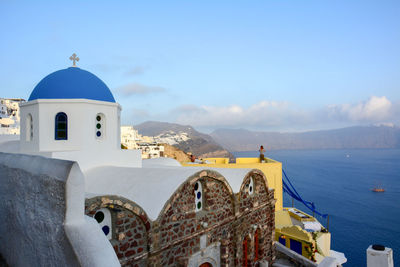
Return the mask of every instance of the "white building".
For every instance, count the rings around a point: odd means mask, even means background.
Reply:
[[[21,134],[20,133],[20,115],[19,104],[25,102],[25,100],[23,99],[10,99],[0,98],[0,134],[15,135]]]
[[[154,142],[154,138],[140,135],[137,130],[134,129],[133,126],[121,126],[121,144],[125,146],[128,149],[137,149],[141,150],[142,159],[148,159],[155,158],[164,157],[164,146],[159,143]]]
[[[128,149],[139,149],[138,145],[137,144],[140,140],[139,136],[138,131],[133,128],[133,126],[121,126],[121,144],[122,144]]]
[[[50,74],[40,81],[31,94],[27,102],[20,104],[21,119],[20,152],[27,154],[37,154],[59,159],[78,160],[81,168],[86,169],[98,166],[111,164],[118,166],[141,167],[140,151],[134,150],[120,150],[120,118],[121,106],[115,100],[108,87],[97,77],[91,73],[76,67],[71,67]]]
[[[155,142],[150,143],[146,142],[140,142],[136,144],[138,145],[138,147],[141,151],[142,155],[142,159],[148,159],[155,158],[164,157],[164,146]]]

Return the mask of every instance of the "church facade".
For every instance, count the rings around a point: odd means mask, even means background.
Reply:
[[[121,108],[104,82],[91,73],[74,66],[50,74],[37,84],[26,103],[21,104],[21,133],[19,142],[6,145],[15,145],[15,150],[25,156],[14,155],[12,159],[28,161],[27,156],[32,157],[33,162],[54,159],[71,162],[74,170],[66,173],[66,188],[58,198],[65,201],[65,219],[61,226],[65,228],[66,235],[81,266],[265,266],[274,262],[274,251],[273,247],[275,202],[273,189],[269,188],[265,175],[257,169],[224,169],[193,167],[183,167],[176,160],[164,158],[142,160],[139,150],[120,150],[120,116]],[[47,174],[51,176],[60,171],[50,168]],[[38,202],[38,209],[47,209],[46,205]],[[28,192],[36,199],[40,192]],[[30,166],[40,173],[40,166]],[[5,154],[0,159],[10,157]],[[113,255],[104,260],[105,255]],[[98,262],[93,265],[87,262]],[[32,253],[40,257],[40,253]],[[97,251],[93,246],[100,247]],[[11,262],[15,259],[10,256]]]

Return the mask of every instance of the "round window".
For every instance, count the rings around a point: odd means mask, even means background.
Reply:
[[[102,229],[105,235],[108,235],[110,231],[110,228],[106,225],[107,226],[103,226]]]
[[[101,223],[104,219],[104,213],[101,211],[100,211],[95,214],[95,218],[98,223]]]

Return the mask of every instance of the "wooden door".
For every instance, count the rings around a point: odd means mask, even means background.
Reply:
[[[247,259],[248,257],[248,244],[247,239],[246,237],[243,241],[243,262],[242,266],[245,267],[249,266],[248,265]]]
[[[254,236],[254,261],[257,261],[259,257],[259,229],[257,229]]]

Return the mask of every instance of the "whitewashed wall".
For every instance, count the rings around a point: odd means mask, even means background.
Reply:
[[[120,266],[119,262],[111,245],[96,222],[91,218],[84,216],[84,178],[79,166],[76,162],[46,158],[39,156],[16,154],[0,153],[0,253],[10,266],[96,266],[103,267]]]

